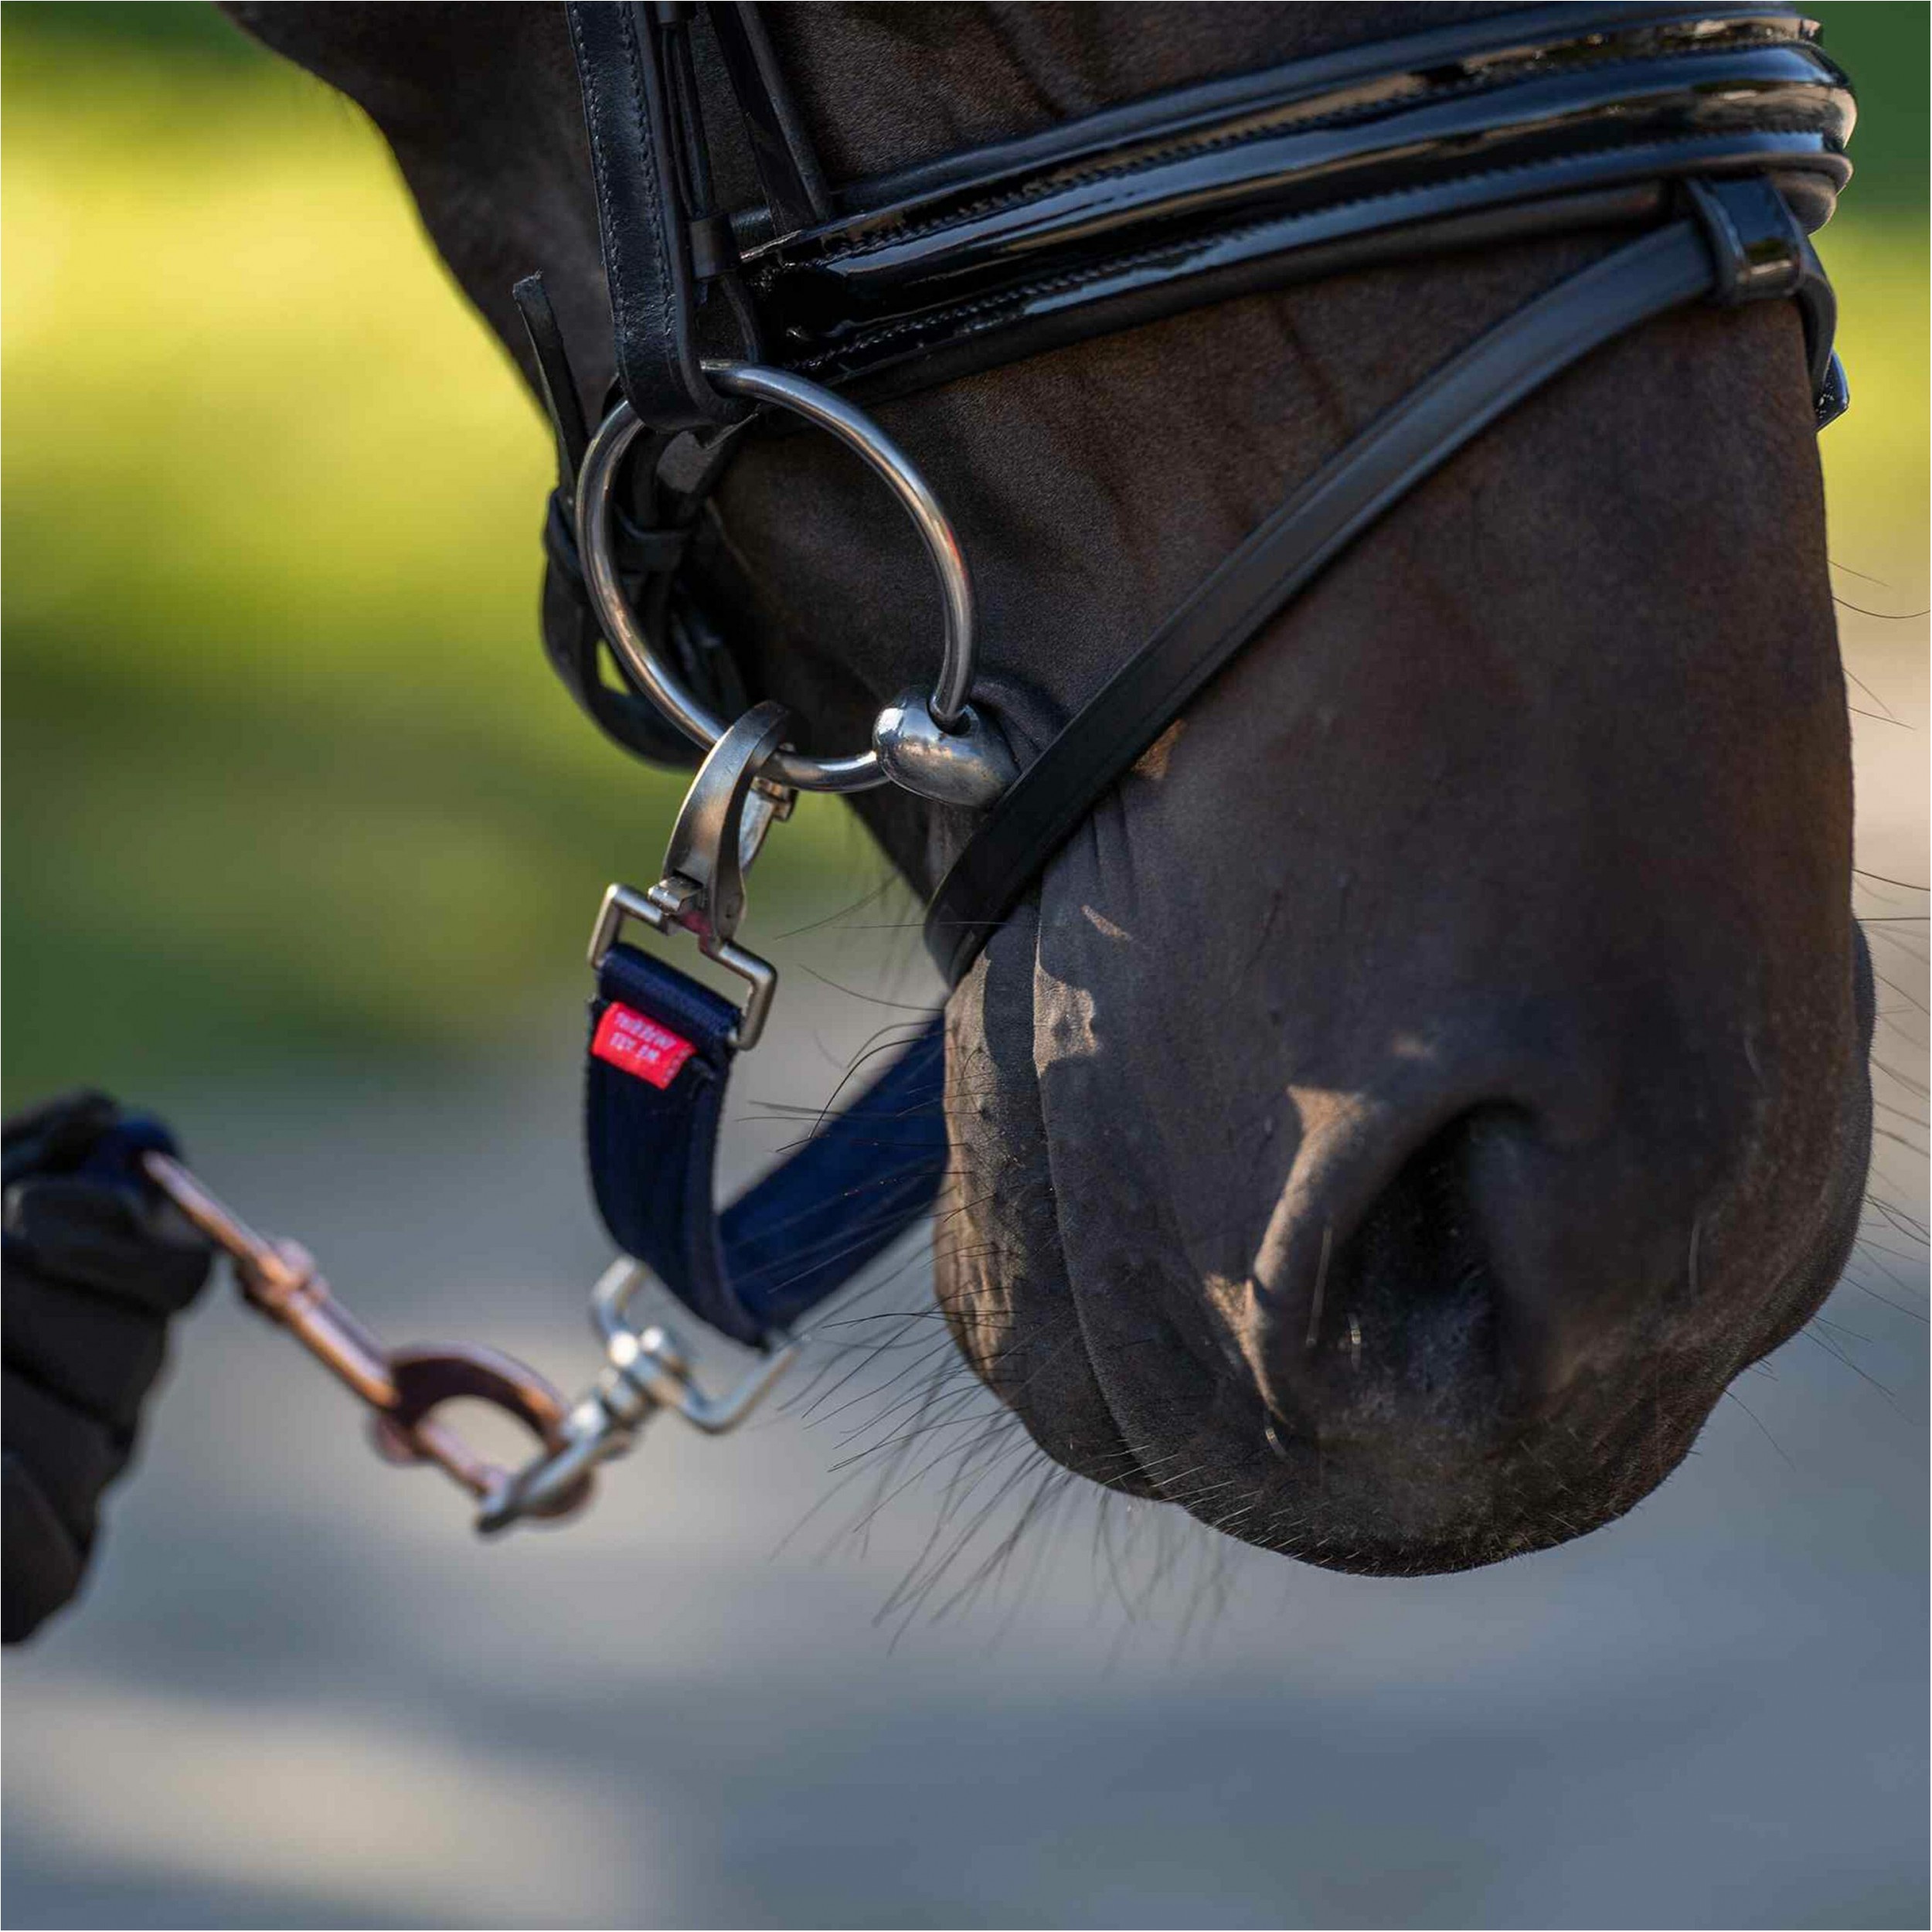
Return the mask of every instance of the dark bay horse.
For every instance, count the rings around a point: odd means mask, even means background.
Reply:
[[[1572,1538],[1625,1512],[1679,1463],[1730,1379],[1798,1329],[1832,1287],[1854,1236],[1869,1150],[1871,971],[1851,909],[1852,767],[1798,319],[1774,304],[1683,309],[1611,343],[1505,418],[1401,504],[1207,689],[1063,849],[951,998],[948,1081],[954,1167],[937,1240],[938,1295],[961,1352],[1052,1459],[1115,1489],[1172,1502],[1230,1535],[1335,1569],[1400,1574],[1471,1566]],[[984,609],[985,701],[1024,757],[1288,489],[1458,346],[1611,245],[1587,234],[1363,273],[1199,309],[937,387],[880,410],[965,532]],[[543,272],[594,406],[611,377],[611,328],[581,106],[562,10],[546,5],[234,5],[246,28],[362,104],[391,144],[436,245],[512,353],[526,355],[509,289]],[[1492,5],[776,6],[769,29],[834,180],[859,178],[1179,83],[1500,10]],[[810,721],[813,743],[860,741],[879,703],[922,675],[934,604],[922,556],[847,458],[811,437],[750,443],[717,497],[730,549],[757,565],[732,586],[757,686]],[[947,811],[889,789],[856,805],[911,884],[930,889],[961,838]]]

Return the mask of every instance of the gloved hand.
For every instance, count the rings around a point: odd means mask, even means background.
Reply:
[[[194,1299],[210,1270],[209,1247],[143,1179],[135,1162],[142,1150],[175,1151],[165,1130],[94,1092],[66,1095],[7,1120],[0,1132],[4,1165],[4,1328],[0,1332],[4,1409],[0,1410],[0,1465],[4,1468],[4,1586],[0,1641],[19,1642],[77,1593],[95,1536],[99,1496],[130,1459],[140,1408],[163,1363],[166,1321]]]

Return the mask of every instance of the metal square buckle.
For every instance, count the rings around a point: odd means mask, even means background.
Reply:
[[[617,883],[607,887],[594,924],[588,956],[593,971],[600,971],[605,956],[617,941],[626,919],[634,919],[667,937],[675,930],[692,930],[701,953],[746,982],[750,990],[730,1039],[735,1050],[750,1051],[761,1037],[777,988],[778,974],[773,964],[731,940],[706,936],[685,923],[699,895],[692,883],[672,874],[644,893]]]

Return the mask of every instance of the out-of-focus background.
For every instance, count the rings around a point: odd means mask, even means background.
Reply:
[[[1325,1577],[1083,1496],[1002,1562],[1004,1464],[948,1510],[941,1466],[878,1502],[900,1356],[715,1445],[663,1424],[583,1526],[479,1548],[453,1493],[369,1458],[345,1400],[220,1289],[183,1326],[173,1375],[84,1604],[6,1665],[5,1918],[9,1925],[1920,1925],[1925,1922],[1923,1077],[1927,538],[1927,9],[1915,4],[1818,7],[1862,92],[1857,182],[1820,247],[1838,287],[1855,408],[1823,441],[1859,759],[1861,896],[1883,975],[1884,1155],[1866,1245],[1827,1313],[1723,1403],[1689,1464],[1627,1521],[1560,1551],[1472,1575],[1398,1584]],[[580,1298],[604,1255],[577,1172],[580,940],[599,890],[654,863],[675,791],[606,749],[549,679],[533,636],[546,437],[507,363],[436,264],[379,141],[357,113],[197,5],[5,7],[5,1087],[9,1104],[84,1079],[166,1110],[209,1176],[262,1223],[308,1240],[346,1297],[389,1334],[494,1340],[575,1386],[594,1365]],[[882,882],[882,867],[833,805],[811,804],[758,888],[757,916],[790,975],[786,1026],[743,1078],[733,1159],[747,1172],[789,1131],[771,1104],[820,1100],[893,998],[927,996],[903,900],[835,918]],[[924,1284],[915,1255],[867,1305],[917,1305]]]

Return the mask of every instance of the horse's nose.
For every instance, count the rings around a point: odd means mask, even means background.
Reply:
[[[1657,1132],[1657,1109],[1634,1104],[1627,1071],[1583,1056],[1547,1060],[1522,1077],[1459,1078],[1438,1063],[1374,1094],[1304,1097],[1301,1146],[1253,1262],[1240,1329],[1240,1349],[1278,1429],[1332,1441],[1442,1427],[1464,1442],[1497,1439],[1548,1414],[1577,1378],[1625,1355],[1674,1295],[1695,1290],[1704,1215],[1719,1190],[1712,1150],[1730,1137],[1709,1133],[1723,1102],[1708,1091],[1679,1094],[1702,1132]]]

